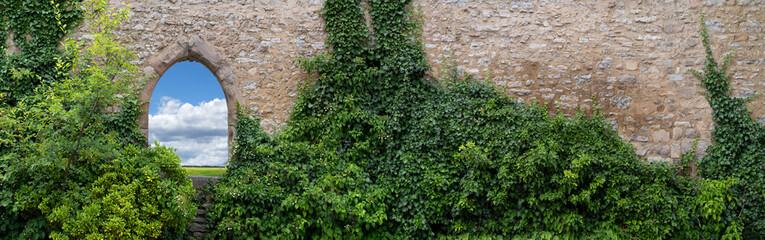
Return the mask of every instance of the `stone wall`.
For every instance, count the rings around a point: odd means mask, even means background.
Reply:
[[[415,0],[424,17],[424,40],[432,70],[429,76],[440,77],[448,69],[481,77],[487,76],[508,94],[526,101],[550,104],[552,113],[557,105],[570,115],[578,107],[589,109],[594,99],[620,134],[637,148],[639,154],[653,161],[676,158],[690,147],[693,139],[699,134],[701,151],[707,147],[713,126],[710,108],[701,94],[695,78],[685,71],[703,68],[704,53],[699,36],[699,11],[706,14],[716,57],[735,49],[732,66],[734,95],[748,97],[765,91],[765,33],[765,0],[642,0],[626,1],[604,0],[579,1],[563,0],[520,1],[514,0]],[[157,59],[174,62],[171,46],[189,44],[188,39],[199,39],[213,47],[223,63],[231,66],[238,92],[234,100],[245,103],[263,119],[262,124],[267,131],[277,131],[289,116],[290,106],[295,101],[298,82],[307,77],[292,61],[299,57],[311,57],[325,51],[321,0],[163,0],[151,1],[127,0],[133,13],[119,34],[137,55],[147,72],[161,74],[156,68]],[[765,123],[765,97],[749,103],[754,117]]]

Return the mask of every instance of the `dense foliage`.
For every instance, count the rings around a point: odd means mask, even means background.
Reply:
[[[422,21],[409,1],[366,0],[366,7],[357,0],[326,0],[324,15],[331,53],[298,62],[316,78],[305,84],[286,128],[272,139],[260,129],[258,120],[240,111],[233,159],[224,177],[213,190],[214,205],[208,210],[215,239],[358,239],[476,239],[527,239],[587,238],[608,239],[762,239],[765,226],[764,192],[765,130],[750,119],[745,99],[731,98],[726,70],[729,58],[720,66],[713,59],[705,27],[701,34],[708,56],[704,72],[693,72],[702,81],[717,124],[708,154],[699,164],[703,180],[686,176],[685,165],[670,166],[665,163],[645,163],[605,122],[598,112],[566,118],[559,114],[549,119],[545,106],[520,104],[488,84],[468,76],[435,82],[424,77],[428,67],[419,37]],[[117,44],[111,31],[128,15],[125,11],[113,12],[103,0],[51,2],[28,0],[0,1],[0,35],[13,34],[19,53],[5,52],[0,62],[0,239],[134,239],[179,237],[194,213],[191,184],[176,155],[165,147],[143,148],[145,139],[137,131],[135,119],[139,114],[135,80],[143,77],[131,62],[132,54]],[[84,16],[94,38],[87,45],[70,40],[58,51],[60,39]],[[692,152],[683,155],[683,162],[695,161]],[[368,9],[371,20],[367,26],[363,11]]]
[[[549,119],[547,109],[538,105],[523,106],[491,86],[470,77],[433,82],[423,78],[428,68],[418,36],[421,21],[409,1],[368,0],[366,8],[357,0],[326,0],[324,14],[331,52],[312,59],[302,59],[298,62],[317,79],[303,87],[291,118],[282,132],[272,138],[263,133],[257,120],[239,112],[233,158],[226,173],[213,191],[213,204],[208,213],[213,231],[210,237],[224,239],[344,239],[511,238],[555,238],[720,239],[735,239],[741,230],[735,221],[722,221],[721,214],[738,203],[728,189],[738,181],[732,178],[706,179],[697,181],[683,174],[682,166],[670,166],[665,163],[646,163],[605,122],[599,113],[564,118],[561,114]],[[367,29],[363,9],[370,11],[372,33]],[[693,152],[683,158],[692,161]]]
[[[33,94],[36,87],[43,83],[49,84],[58,80],[60,68],[56,68],[56,58],[60,56],[60,52],[57,48],[66,31],[72,29],[79,24],[82,17],[81,7],[76,7],[82,0],[64,1],[58,5],[47,1],[35,0],[5,0],[0,2],[0,51],[3,55],[0,59],[0,95],[5,95],[0,102],[13,105],[23,97]],[[6,51],[9,47],[6,42],[6,36],[11,36],[18,53],[12,54]]]
[[[745,103],[749,102],[752,98],[731,98],[731,90],[729,82],[731,78],[726,72],[730,62],[730,55],[727,55],[720,66],[713,57],[708,34],[702,17],[702,29],[701,36],[707,55],[706,63],[703,72],[691,71],[701,82],[701,86],[708,90],[704,93],[713,111],[713,119],[716,123],[712,138],[715,144],[707,148],[708,155],[699,162],[699,166],[705,178],[713,179],[736,178],[739,182],[733,186],[732,191],[738,200],[736,206],[728,209],[724,215],[725,220],[729,222],[740,221],[744,230],[744,237],[751,238],[757,237],[765,239],[765,129],[757,122],[751,118],[750,112]]]
[[[54,25],[64,32],[68,29],[64,22],[57,22],[66,15],[61,12],[83,12],[93,40],[84,42],[67,39],[61,51],[38,57],[47,59],[32,59],[24,53],[5,55],[1,69],[9,69],[13,74],[2,74],[3,86],[10,89],[0,97],[0,239],[139,239],[177,236],[185,231],[186,224],[194,215],[191,181],[180,166],[180,160],[170,149],[162,147],[143,148],[146,139],[138,132],[137,117],[140,113],[136,90],[142,86],[134,81],[143,75],[130,61],[135,57],[127,50],[118,44],[112,31],[128,14],[127,10],[115,11],[103,0],[88,0],[80,4],[42,2],[39,8],[50,10],[44,19],[54,18],[50,23],[16,22],[12,24],[31,24],[30,28],[38,28],[36,24]],[[3,11],[29,11],[29,1],[10,1],[21,5],[5,5]],[[36,66],[50,62],[54,63],[50,70],[40,72],[36,67],[28,68],[16,61]],[[36,84],[6,86],[6,82],[27,81],[23,79],[38,79]],[[50,43],[53,49],[61,45],[57,40]],[[50,78],[39,75],[50,72]],[[18,15],[3,16],[12,19]]]

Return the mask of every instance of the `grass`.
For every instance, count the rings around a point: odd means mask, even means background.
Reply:
[[[221,176],[226,170],[226,168],[204,167],[182,167],[187,170],[189,176]]]

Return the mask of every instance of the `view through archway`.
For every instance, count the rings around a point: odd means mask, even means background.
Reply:
[[[217,78],[202,63],[189,61],[182,61],[171,66],[160,78],[152,93],[148,115],[149,121],[148,134],[150,147],[156,141],[163,145],[175,148],[177,154],[182,158],[181,165],[186,166],[225,166],[228,155],[228,127],[226,98]]]

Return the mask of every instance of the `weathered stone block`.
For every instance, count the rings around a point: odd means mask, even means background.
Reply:
[[[577,84],[584,84],[590,82],[592,75],[590,74],[587,75],[577,76],[575,78]]]
[[[615,96],[610,99],[610,101],[611,105],[620,109],[627,109],[631,106],[632,98],[628,96]]]
[[[660,130],[652,133],[654,143],[655,142],[666,142],[670,140],[670,133],[664,130]]]
[[[635,18],[635,22],[640,23],[649,23],[653,22],[657,20],[657,16],[646,16],[644,17],[639,17]]]
[[[532,92],[531,90],[525,89],[511,89],[510,92],[519,96],[526,96],[531,94]]]
[[[177,43],[173,43],[168,46],[159,53],[153,57],[148,60],[149,65],[152,66],[158,75],[162,75],[170,66],[180,60],[184,59],[188,54],[188,50],[187,45]]]
[[[692,149],[693,144],[694,140],[686,140],[681,143],[682,151],[683,153],[690,152]]]
[[[199,61],[209,69],[213,73],[217,71],[223,64],[222,59],[217,50],[211,45],[205,41],[198,37],[193,37],[190,42],[189,57]]]
[[[683,128],[681,127],[674,127],[672,131],[672,139],[676,139],[675,140],[679,139],[683,137]]]
[[[642,142],[648,142],[649,140],[650,139],[646,136],[634,134],[632,134],[630,138],[631,141]]]
[[[603,69],[607,69],[611,67],[613,59],[611,58],[605,58],[599,63],[598,64],[598,68]]]
[[[669,155],[673,158],[679,158],[683,152],[682,149],[681,144],[672,144],[671,147],[671,155]]]
[[[661,144],[663,145],[655,145],[654,148],[654,153],[661,156],[668,157],[670,156],[670,147],[669,145],[665,145]]]
[[[634,60],[627,60],[629,61],[625,61],[625,69],[628,70],[637,70],[639,62]]]
[[[637,82],[637,76],[633,75],[621,75],[619,78],[618,82],[622,84],[633,84]]]
[[[694,138],[698,136],[700,134],[696,130],[692,128],[689,128],[685,130],[685,137],[690,138]]]
[[[725,1],[723,0],[706,0],[704,1],[705,5],[710,6],[719,6],[723,5]]]

